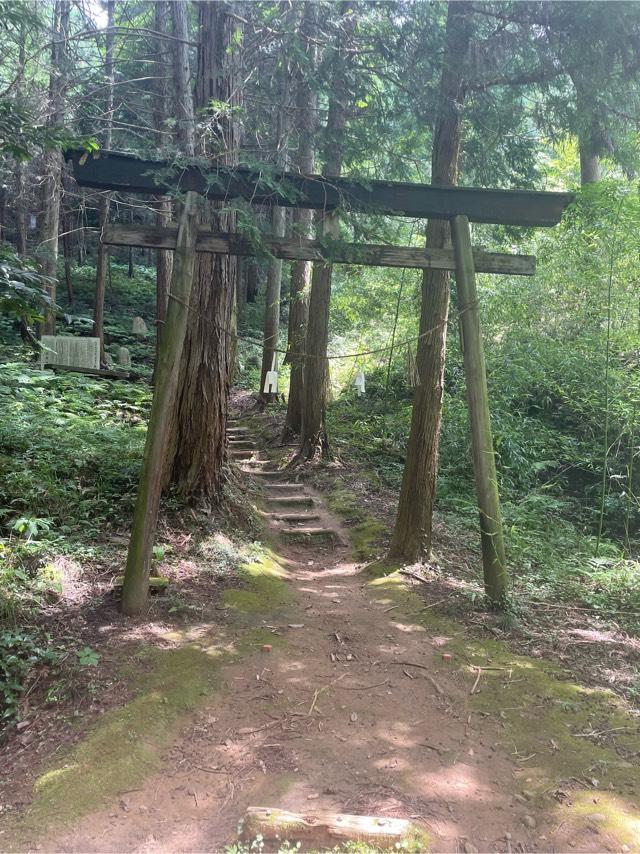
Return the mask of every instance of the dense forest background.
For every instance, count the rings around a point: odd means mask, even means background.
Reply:
[[[489,250],[537,255],[535,278],[478,275],[495,446],[515,609],[531,602],[576,603],[634,630],[640,625],[638,533],[640,518],[640,255],[639,139],[640,7],[635,3],[455,3],[464,31],[464,52],[452,57],[446,2],[243,2],[0,2],[0,292],[0,650],[15,657],[4,693],[5,716],[15,714],[20,673],[51,653],[37,631],[38,612],[60,592],[60,559],[111,573],[109,537],[130,524],[152,387],[157,336],[165,311],[171,260],[165,251],[103,247],[98,238],[106,223],[160,224],[174,218],[181,199],[99,193],[77,187],[63,160],[64,147],[85,147],[91,158],[105,148],[183,164],[198,156],[270,170],[279,168],[429,183],[445,74],[458,74],[455,109],[461,139],[456,179],[461,185],[575,191],[576,201],[553,230],[475,225],[473,242]],[[234,476],[222,454],[193,449],[195,432],[213,446],[226,383],[255,394],[258,405],[284,416],[295,362],[296,329],[305,322],[310,266],[277,261],[262,248],[260,234],[311,233],[311,217],[234,203],[213,215],[256,241],[257,260],[201,261],[197,291],[203,328],[190,332],[189,349],[229,372],[211,380],[211,396],[184,383],[164,512],[180,512],[190,503],[224,512],[225,490],[233,490]],[[346,481],[354,469],[372,491],[398,494],[402,480],[411,415],[422,276],[418,271],[335,265],[329,306],[327,449]],[[452,316],[447,335],[437,501],[438,518],[453,537],[465,538],[477,525],[463,373],[452,283]],[[133,367],[129,382],[39,370],[40,333],[100,336],[103,367],[117,366],[126,347]],[[353,242],[424,246],[425,222],[345,212],[339,236]],[[370,555],[385,541],[385,525],[372,526],[342,491],[346,512],[373,535]],[[291,357],[278,360],[280,398],[264,394],[264,373],[272,367],[274,346]],[[237,323],[237,347],[222,347],[219,332]],[[353,381],[363,371],[367,393],[359,395]],[[148,334],[132,332],[136,316],[145,320]],[[187,451],[203,463],[195,475]],[[625,689],[637,696],[640,685],[631,679]],[[474,600],[479,588],[468,583],[465,594]],[[199,411],[193,424],[183,414]]]

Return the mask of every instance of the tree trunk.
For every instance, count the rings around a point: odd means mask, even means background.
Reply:
[[[61,152],[54,150],[45,155],[45,180],[43,186],[42,217],[38,252],[42,273],[50,279],[44,288],[52,301],[56,301],[56,285],[59,233],[61,178],[63,161]],[[51,57],[50,94],[50,112],[48,123],[50,127],[62,126],[64,115],[64,91],[67,74],[67,48],[69,32],[70,0],[56,0],[54,8],[54,18]],[[44,334],[55,335],[56,323],[56,313],[54,309],[47,309],[42,329]]]
[[[166,250],[156,250],[156,354],[155,365],[159,362],[160,344],[166,318],[168,296],[171,277],[173,256],[171,252]],[[155,80],[153,111],[153,119],[157,134],[157,147],[162,149],[166,118],[170,116],[166,79]],[[155,30],[160,33],[164,32],[170,15],[169,4],[163,0],[157,0],[154,8],[155,14]],[[172,208],[170,199],[159,197],[156,204],[156,225],[163,226],[171,222]],[[157,39],[156,53],[159,69],[170,68],[171,56],[165,39]]]
[[[72,273],[73,249],[73,220],[71,210],[66,200],[70,195],[70,176],[66,165],[62,172],[62,184],[61,211],[60,215],[62,223],[62,238],[64,262],[64,270],[67,299],[70,307],[74,306],[74,295]]]
[[[262,364],[259,397],[264,405],[276,399],[276,393],[265,392],[264,387],[267,373],[274,368],[278,341],[280,314],[280,303],[283,261],[273,257],[269,263],[266,281],[266,288]],[[280,54],[280,82],[278,94],[279,102],[275,120],[275,135],[276,145],[275,168],[284,170],[287,168],[288,160],[287,152],[288,140],[288,100],[290,67],[288,61],[284,36]],[[271,232],[274,237],[284,237],[286,225],[286,213],[284,208],[275,206],[271,214]]]
[[[180,387],[176,418],[168,461],[172,477],[181,495],[214,503],[218,500],[222,484],[229,377],[233,361],[234,342],[231,328],[235,295],[237,261],[235,257],[200,253],[198,257],[189,322],[181,368]],[[201,152],[226,165],[237,165],[239,142],[239,129],[233,113],[240,103],[240,73],[236,31],[239,25],[229,13],[229,5],[209,1],[198,3],[200,38],[196,87],[196,102],[201,111],[203,124],[215,127],[217,132],[203,136]],[[215,230],[235,231],[236,214],[209,203],[209,222]],[[215,102],[222,102],[230,108],[217,113]]]
[[[390,558],[413,562],[430,553],[432,534],[432,520],[435,498],[442,405],[450,289],[448,272],[426,270],[423,275],[420,332],[416,358],[419,382],[414,394],[410,434],[396,520],[389,553]],[[456,2],[448,5],[445,60],[440,85],[440,103],[432,154],[432,184],[453,186],[457,181],[462,125],[462,110],[465,94],[462,66],[468,54],[470,35],[470,3]],[[450,243],[450,228],[446,221],[430,220],[427,227],[426,244],[428,248],[442,248]]]
[[[98,250],[96,268],[96,284],[94,308],[94,335],[100,339],[100,360],[103,365],[105,361],[104,336],[104,306],[109,258],[109,247],[102,242],[102,233],[108,222],[111,194],[106,192],[101,198],[99,208],[99,221],[100,239],[98,245]],[[107,87],[106,117],[104,145],[107,150],[112,147],[112,130],[114,103],[114,64],[113,60],[114,38],[114,18],[115,0],[107,0],[107,27],[105,39],[105,59],[104,70]]]
[[[329,378],[327,354],[329,313],[332,273],[332,264],[314,263],[313,268],[309,304],[309,317],[305,345],[303,386],[303,415],[299,458],[310,460],[319,456],[329,458],[329,446],[325,423],[325,417]],[[325,137],[325,165],[323,171],[324,176],[339,176],[342,168],[344,139],[347,116],[347,103],[349,95],[346,61],[346,48],[356,22],[349,2],[341,4],[341,13],[345,19],[337,40]],[[323,238],[337,239],[339,235],[339,220],[337,212],[327,212],[321,219],[320,231]]]
[[[255,303],[259,288],[259,273],[257,261],[253,258],[247,258],[247,270],[246,274],[247,278],[246,303]]]
[[[172,0],[171,5],[174,35],[175,34],[173,63],[175,96],[176,130],[177,149],[188,157],[193,157],[195,152],[195,130],[193,97],[191,89],[191,71],[189,57],[189,50],[188,3],[184,0]]]
[[[283,440],[300,433],[302,429],[304,395],[303,388],[303,358],[309,312],[309,291],[311,279],[311,262],[297,261],[291,266],[287,355],[285,361],[290,364],[290,384]],[[317,118],[317,96],[311,84],[311,77],[317,64],[317,46],[315,40],[317,25],[317,8],[315,3],[306,1],[300,33],[306,40],[306,63],[296,63],[296,118],[298,137],[298,146],[296,164],[298,171],[303,174],[313,174],[315,166],[314,147]],[[313,221],[313,211],[297,208],[293,210],[292,236],[306,238],[311,236]]]
[[[579,73],[570,73],[576,95],[577,128],[581,181],[582,186],[600,181],[602,177],[600,158],[602,146],[601,140],[602,136],[601,130],[594,107],[594,93]]]
[[[25,175],[26,171],[25,164],[21,161],[16,164],[16,189],[15,210],[16,232],[16,251],[24,259],[27,254],[27,223]],[[26,22],[22,19],[20,27],[18,67],[16,74],[16,90],[20,99],[23,95],[24,79],[26,60]]]

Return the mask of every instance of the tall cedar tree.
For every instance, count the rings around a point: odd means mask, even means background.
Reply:
[[[295,115],[298,144],[295,167],[301,174],[313,174],[315,166],[314,146],[317,117],[317,97],[310,80],[316,69],[318,48],[316,40],[317,22],[317,5],[313,2],[305,2],[300,31],[304,59],[297,59],[295,73],[296,101]],[[306,261],[296,261],[291,265],[287,352],[285,361],[290,364],[290,381],[284,438],[299,434],[302,428],[303,400],[303,357],[309,310],[309,292],[312,264]],[[292,231],[294,237],[310,238],[314,215],[310,209],[295,208],[292,217]]]
[[[50,278],[46,288],[49,297],[55,302],[59,232],[60,203],[63,161],[60,150],[52,150],[45,155],[45,179],[43,183],[39,255],[42,274]],[[53,11],[53,27],[51,53],[51,65],[49,91],[49,110],[48,123],[51,128],[63,125],[65,101],[64,94],[67,76],[67,60],[70,14],[70,0],[56,0]],[[56,326],[56,317],[54,309],[45,312],[43,332],[50,335],[55,334]]]
[[[179,492],[188,498],[214,502],[218,500],[222,484],[228,392],[234,345],[231,329],[235,296],[237,262],[235,257],[200,253],[198,258],[191,300],[191,308],[181,367],[177,407],[168,456],[168,471]],[[241,85],[238,22],[231,5],[215,2],[202,2],[198,4],[199,20],[198,65],[196,83],[196,106],[200,112],[202,129],[198,153],[224,165],[237,165],[240,138],[236,113],[241,102]],[[236,231],[236,215],[229,207],[211,203],[209,207],[208,223],[215,230],[231,232]]]
[[[111,147],[114,105],[114,63],[113,59],[114,43],[114,18],[115,0],[107,0],[107,27],[105,39],[105,60],[104,67],[107,97],[106,97],[104,146],[108,151]],[[94,312],[94,333],[100,340],[100,359],[103,364],[105,358],[104,341],[104,306],[109,258],[109,247],[100,240],[98,247],[96,270],[96,282]],[[110,204],[110,193],[104,193],[100,199],[99,212],[99,229],[101,235],[108,222]]]
[[[267,372],[271,370],[275,360],[278,341],[280,314],[280,305],[283,259],[271,258],[267,269],[264,324],[263,351],[259,396],[262,403],[268,403],[275,399],[275,393],[264,392],[264,388]],[[288,165],[288,147],[289,125],[288,101],[290,86],[290,63],[288,57],[288,41],[283,33],[279,59],[277,100],[279,105],[275,112],[274,133],[276,150],[275,165],[277,169],[286,169]],[[274,237],[284,237],[286,228],[286,210],[282,207],[274,206],[271,215],[271,232]],[[282,24],[285,29],[287,22],[285,17]]]
[[[153,122],[157,137],[156,141],[158,148],[162,148],[167,125],[167,119],[171,117],[167,79],[163,70],[171,66],[171,57],[170,48],[166,39],[159,37],[156,41],[155,73],[153,107]],[[165,321],[172,268],[172,252],[165,250],[156,250],[156,364],[157,364],[162,333]],[[168,0],[157,0],[154,7],[155,19],[155,30],[159,33],[163,33],[170,19]],[[158,197],[155,203],[156,211],[156,225],[164,226],[170,223],[172,210],[170,198]]]
[[[433,509],[435,497],[444,379],[444,372],[450,293],[450,277],[447,271],[425,270],[423,275],[421,310],[417,356],[418,383],[414,395],[410,434],[395,526],[389,553],[391,558],[413,562],[429,554],[431,546]],[[461,71],[468,56],[471,34],[471,8],[468,2],[455,2],[448,5],[445,54],[440,87],[439,108],[432,149],[432,183],[438,185],[455,185],[457,181],[462,125],[462,108],[465,97],[465,86]],[[442,248],[450,244],[450,229],[447,221],[429,220],[425,244],[429,248]]]
[[[329,382],[327,351],[329,327],[329,311],[332,277],[332,263],[314,263],[312,277],[309,304],[309,315],[305,345],[304,368],[303,412],[301,442],[298,459],[311,460],[317,457],[329,458],[329,445],[325,422],[326,406]],[[344,143],[350,93],[348,82],[348,49],[355,25],[355,16],[351,3],[341,3],[341,18],[338,22],[339,29],[333,59],[331,88],[325,137],[323,174],[328,177],[340,176],[342,168]],[[339,215],[337,211],[328,211],[319,218],[319,231],[322,238],[337,239],[339,232]]]

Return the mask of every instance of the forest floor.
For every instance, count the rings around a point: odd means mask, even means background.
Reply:
[[[180,629],[157,620],[95,629],[118,636],[108,682],[102,683],[95,702],[101,715],[55,751],[56,723],[36,754],[29,754],[29,741],[7,757],[0,794],[12,789],[16,806],[0,820],[0,849],[62,851],[216,851],[234,843],[239,822],[248,806],[272,806],[305,813],[326,811],[410,818],[427,833],[432,851],[640,851],[640,726],[616,695],[584,685],[542,657],[521,655],[504,639],[479,637],[473,626],[440,612],[441,589],[397,572],[384,576],[354,558],[353,534],[328,507],[324,496],[308,482],[275,486],[297,478],[290,473],[273,480],[249,461],[247,482],[257,486],[269,548],[243,564],[241,587],[226,587],[196,619],[191,611]],[[297,525],[278,517],[292,512],[317,517],[308,521],[331,535],[285,531]],[[263,436],[259,415],[243,419],[250,435]],[[194,598],[209,601],[205,578]]]

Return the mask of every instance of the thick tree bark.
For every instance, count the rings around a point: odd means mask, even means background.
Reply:
[[[16,250],[21,257],[26,257],[27,251],[27,227],[26,194],[25,176],[26,172],[25,164],[21,161],[16,164],[16,189],[15,210],[16,232]],[[16,89],[18,96],[22,97],[26,59],[26,22],[22,20],[20,27],[18,67],[16,75]]]
[[[255,259],[251,258],[247,258],[247,279],[246,302],[249,303],[255,303],[259,288],[259,274],[258,265]]]
[[[303,373],[303,416],[299,457],[306,460],[330,456],[325,417],[329,383],[327,352],[329,328],[329,311],[332,277],[332,264],[314,263],[309,302],[309,318],[306,335]],[[349,2],[340,4],[344,22],[337,40],[335,60],[325,136],[325,165],[323,171],[324,176],[337,176],[341,174],[349,92],[346,62],[346,47],[356,22]],[[320,219],[320,236],[331,239],[337,239],[339,235],[339,218],[337,212],[327,212]]]
[[[107,85],[106,115],[104,142],[105,149],[112,148],[112,133],[114,102],[114,64],[113,60],[114,38],[114,20],[115,0],[107,0],[107,27],[105,39],[105,57],[104,72]],[[100,339],[100,356],[101,364],[105,363],[104,334],[104,306],[109,258],[109,247],[99,239],[96,269],[96,283],[94,309],[94,335]],[[110,207],[111,193],[104,193],[101,198],[99,208],[99,227],[101,236],[108,221]]]
[[[283,440],[300,433],[303,419],[303,357],[309,312],[309,291],[311,279],[311,262],[297,261],[291,266],[287,355],[285,361],[290,364],[290,384]],[[300,35],[306,39],[305,49],[307,60],[305,64],[297,62],[295,80],[296,90],[296,127],[298,135],[298,145],[296,167],[301,174],[312,174],[315,167],[314,147],[317,118],[317,97],[310,83],[317,60],[317,48],[315,38],[317,26],[317,8],[315,2],[305,2]],[[292,236],[306,238],[311,236],[313,221],[312,210],[298,208],[293,210]]]
[[[176,139],[178,148],[186,157],[193,157],[195,152],[195,127],[193,97],[191,89],[191,69],[189,55],[188,3],[184,0],[170,0],[173,23],[173,29],[175,37],[173,62],[175,95],[176,129]]]
[[[161,338],[166,318],[168,296],[171,278],[173,256],[171,252],[166,250],[156,250],[156,356],[155,363],[158,363]],[[153,120],[157,135],[157,148],[162,148],[166,120],[170,115],[168,103],[168,89],[166,79],[155,80],[153,111]],[[157,0],[154,8],[155,14],[155,30],[160,33],[164,33],[170,14],[169,3],[164,0]],[[171,222],[172,210],[171,199],[159,197],[156,203],[156,224],[162,226]],[[170,68],[172,56],[166,40],[159,38],[156,45],[156,53],[159,69]],[[158,76],[162,78],[162,71]]]
[[[580,73],[574,72],[570,74],[576,95],[577,129],[581,182],[582,186],[600,181],[602,177],[600,158],[602,150],[602,131],[594,107],[594,94]]]
[[[67,167],[65,166],[62,173],[62,187],[63,191],[61,199],[61,211],[60,215],[62,223],[62,238],[64,262],[64,272],[68,303],[72,308],[74,304],[74,296],[72,272],[73,252],[73,222],[71,209],[65,201],[70,192],[70,176]]]
[[[232,329],[237,263],[236,257],[200,253],[198,258],[188,327],[181,369],[180,388],[173,439],[168,459],[172,479],[182,495],[211,502],[218,501],[222,484],[229,377],[233,362],[234,344]],[[201,152],[226,165],[236,165],[239,146],[239,129],[233,113],[240,103],[240,59],[234,35],[239,25],[236,18],[229,14],[230,6],[217,2],[202,2],[198,5],[200,39],[196,88],[196,104],[201,111],[203,128]],[[235,231],[236,217],[234,212],[216,207],[210,203],[209,223],[216,229]],[[223,111],[212,113],[210,106],[211,100],[228,105]]]
[[[45,179],[43,185],[41,227],[38,252],[42,274],[50,278],[45,288],[48,295],[55,303],[59,232],[61,181],[63,163],[61,151],[51,151],[45,157]],[[54,11],[53,36],[51,54],[50,99],[50,112],[48,123],[51,127],[62,125],[64,116],[64,91],[67,74],[67,48],[69,32],[70,0],[56,0]],[[55,310],[46,310],[42,333],[51,335],[55,334],[56,324]]]
[[[267,373],[272,370],[275,362],[280,322],[280,303],[283,263],[281,259],[271,258],[267,271],[263,341],[263,352],[259,395],[261,403],[266,404],[274,400],[277,394],[263,391]],[[279,104],[275,119],[275,130],[276,149],[275,164],[276,168],[286,170],[288,163],[288,102],[290,66],[287,57],[286,46],[283,41],[280,58]],[[284,237],[286,225],[286,213],[284,208],[275,206],[271,213],[271,232],[274,237]]]
[[[450,289],[448,272],[434,270],[423,273],[420,331],[416,358],[419,382],[414,394],[411,427],[395,526],[389,553],[390,558],[413,562],[429,554],[431,548],[433,511],[435,498],[442,405]],[[446,49],[440,88],[440,101],[432,152],[432,184],[453,185],[457,182],[462,125],[462,109],[465,93],[462,67],[468,54],[470,35],[470,3],[456,2],[448,5]],[[450,243],[450,230],[447,221],[430,220],[427,228],[426,247],[444,247]]]

